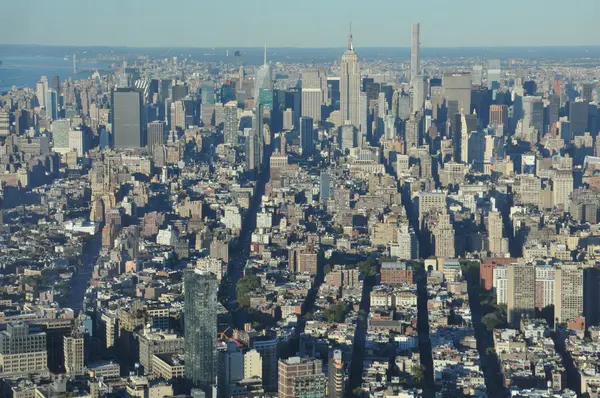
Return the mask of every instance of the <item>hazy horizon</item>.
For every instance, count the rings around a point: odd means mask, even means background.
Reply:
[[[244,47],[240,46],[178,46],[136,46],[114,45],[79,45],[57,44],[22,43],[23,44],[1,43],[0,41],[0,46],[23,47],[44,47],[67,48],[111,48],[134,49],[210,49],[219,50],[217,49],[229,50],[263,50],[265,46],[248,46]],[[581,45],[492,45],[454,46],[420,46],[420,49],[508,49],[516,48],[518,49],[537,48],[600,48],[600,44],[594,44],[586,45]],[[287,49],[325,49],[345,49],[346,46],[267,46],[268,50]],[[367,45],[356,48],[373,49],[403,49],[410,50],[410,46],[402,45],[398,46],[390,45]]]
[[[591,12],[598,7],[597,0],[581,0],[567,5],[557,0],[506,0],[500,3],[477,0],[463,0],[451,3],[444,0],[431,0],[427,2],[401,2],[390,0],[376,0],[366,4],[359,0],[305,0],[300,4],[270,0],[262,0],[258,3],[239,0],[231,0],[227,2],[184,0],[168,3],[157,0],[107,0],[92,3],[79,0],[62,0],[55,2],[44,0],[32,0],[25,5],[17,2],[5,2],[3,11],[7,18],[0,28],[0,37],[9,44],[27,44],[73,46],[94,46],[147,48],[248,48],[261,47],[266,40],[269,47],[284,48],[336,48],[345,46],[351,21],[356,47],[406,47],[410,45],[411,23],[421,23],[421,44],[422,48],[521,46],[529,47],[548,46],[581,46],[600,45],[600,37],[595,34],[596,13]]]

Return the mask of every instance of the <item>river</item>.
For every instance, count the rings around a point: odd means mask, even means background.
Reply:
[[[109,64],[77,62],[77,73],[73,75],[73,63],[71,58],[65,59],[61,57],[39,56],[0,56],[2,63],[0,67],[0,93],[9,90],[14,86],[18,88],[22,88],[26,87],[35,88],[36,82],[40,80],[41,76],[47,76],[51,88],[54,76],[59,76],[61,82],[69,78],[80,79],[88,78],[97,69],[102,70],[108,68]]]

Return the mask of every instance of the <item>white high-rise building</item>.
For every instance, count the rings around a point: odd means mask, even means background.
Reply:
[[[508,300],[507,298],[508,290],[508,266],[499,266],[493,269],[493,287],[496,294],[497,302],[498,305],[503,304],[507,304]]]
[[[46,98],[49,86],[48,85],[48,80],[46,76],[42,76],[40,80],[36,84],[36,95],[39,105],[41,108],[45,108],[47,104],[47,102]]]
[[[411,82],[415,80],[420,74],[420,24],[418,23],[412,25],[411,55]]]
[[[317,123],[321,121],[321,106],[327,104],[328,100],[327,76],[325,68],[312,68],[302,72],[302,116],[307,117],[311,117]]]
[[[340,100],[341,124],[350,124],[358,128],[360,125],[360,101],[361,81],[360,68],[358,60],[358,56],[353,46],[353,39],[350,31],[348,43],[348,49],[341,59],[340,88]]]
[[[85,133],[81,128],[76,128],[68,131],[68,135],[69,149],[76,152],[78,157],[83,157],[87,150],[86,146]]]

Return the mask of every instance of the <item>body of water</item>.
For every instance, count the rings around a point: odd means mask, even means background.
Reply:
[[[77,75],[73,74],[73,65],[72,58],[45,56],[2,56],[0,53],[0,61],[2,61],[2,65],[0,65],[0,92],[8,91],[14,86],[19,88],[30,87],[35,88],[36,82],[40,80],[41,76],[46,76],[51,87],[53,77],[58,75],[61,82],[70,78],[81,79],[89,77],[96,69],[102,69],[107,67],[107,65],[84,63],[77,63]]]

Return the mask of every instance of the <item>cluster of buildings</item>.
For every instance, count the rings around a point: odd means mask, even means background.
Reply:
[[[360,397],[489,396],[491,376],[479,348],[473,302],[487,296],[498,311],[492,344],[507,392],[516,396],[570,397],[576,394],[597,394],[600,382],[595,361],[600,317],[600,160],[597,71],[552,61],[501,60],[420,60],[420,25],[414,25],[409,64],[361,59],[351,36],[339,63],[315,65],[267,61],[258,66],[143,57],[81,80],[42,77],[35,88],[16,88],[0,95],[0,279],[0,376],[3,397],[67,396],[202,397]],[[478,265],[475,281],[465,273],[465,262]]]

